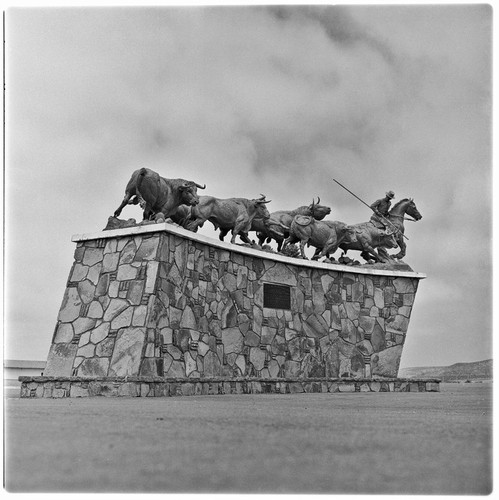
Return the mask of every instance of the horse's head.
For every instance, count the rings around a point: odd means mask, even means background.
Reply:
[[[406,213],[417,221],[421,219],[422,217],[415,204],[413,199],[411,198],[410,197],[409,202],[409,203],[406,208]]]
[[[394,207],[390,210],[389,214],[395,217],[403,217],[403,215],[407,214],[415,219],[416,221],[421,219],[422,217],[415,204],[413,198],[404,198],[396,203]]]

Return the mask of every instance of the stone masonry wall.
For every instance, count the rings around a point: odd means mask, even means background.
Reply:
[[[322,377],[361,379],[396,377],[419,278],[392,273],[370,275],[339,270],[342,266],[305,266],[298,258],[282,262],[260,252],[247,254],[189,239],[169,231],[153,232],[89,239],[78,242],[47,362],[44,376],[113,377],[130,376],[192,378],[226,377],[293,378]],[[264,283],[290,286],[291,309],[276,309],[263,306]]]

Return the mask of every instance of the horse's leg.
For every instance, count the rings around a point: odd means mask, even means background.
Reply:
[[[387,261],[388,261],[392,258],[391,257],[388,253],[385,247],[378,247],[378,254],[381,255],[379,256]]]
[[[368,258],[371,256],[375,259],[376,262],[383,262],[383,259],[379,256],[374,247],[373,247],[369,244],[365,238],[359,237],[358,240],[360,243],[362,247],[361,257],[365,259],[366,261],[371,259]]]
[[[406,254],[406,244],[405,244],[403,236],[399,235],[397,238],[397,242],[400,249],[400,251],[396,254],[392,256],[393,258],[398,259],[402,259]]]

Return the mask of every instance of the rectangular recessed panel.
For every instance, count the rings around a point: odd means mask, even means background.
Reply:
[[[263,302],[264,307],[278,309],[291,309],[291,300],[290,287],[285,285],[264,284],[264,298]]]

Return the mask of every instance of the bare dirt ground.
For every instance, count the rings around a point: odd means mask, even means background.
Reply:
[[[492,491],[492,384],[443,384],[441,393],[377,393],[201,396],[169,398],[88,398],[59,400],[6,398],[5,403],[5,449],[4,484],[7,492],[103,492],[236,493],[413,494],[486,495]]]

